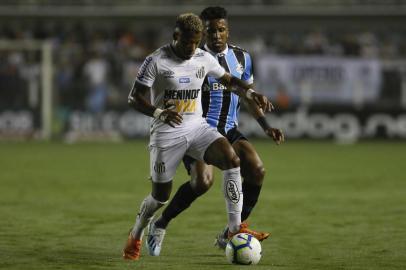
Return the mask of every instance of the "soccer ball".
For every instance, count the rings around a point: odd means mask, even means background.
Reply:
[[[226,256],[229,262],[235,264],[244,264],[242,265],[256,264],[260,261],[262,252],[261,244],[255,237],[249,234],[245,233],[239,233],[232,237],[228,243],[226,247]]]

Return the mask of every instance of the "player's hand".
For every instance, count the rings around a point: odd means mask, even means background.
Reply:
[[[169,125],[172,127],[175,127],[175,125],[179,125],[182,123],[183,117],[178,112],[168,109],[164,109],[166,110],[163,110],[159,117],[160,120]]]
[[[273,111],[274,110],[274,106],[273,105],[266,96],[265,96],[259,93],[255,92],[251,94],[253,99],[256,103],[263,111],[264,113]]]
[[[268,135],[268,136],[272,138],[277,145],[279,145],[284,142],[284,136],[283,132],[279,129],[273,128],[269,128],[263,131]]]

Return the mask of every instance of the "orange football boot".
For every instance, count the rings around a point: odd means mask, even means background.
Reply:
[[[266,239],[270,236],[270,233],[264,232],[257,232],[248,228],[248,224],[244,222],[240,224],[240,230],[234,233],[228,232],[228,239],[230,239],[235,235],[239,233],[245,233],[253,235],[257,240],[262,241]]]
[[[125,247],[123,251],[123,257],[124,259],[133,260],[138,260],[140,257],[141,252],[142,240],[134,239],[130,233],[127,240]]]

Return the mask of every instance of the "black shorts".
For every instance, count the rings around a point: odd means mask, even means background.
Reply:
[[[231,145],[237,141],[240,140],[245,140],[249,141],[248,140],[236,127],[230,130],[229,130],[225,136]],[[189,156],[185,155],[183,158],[183,162],[186,169],[189,175],[190,175],[191,166],[196,160],[193,158]],[[222,134],[223,136],[225,135],[223,134]]]

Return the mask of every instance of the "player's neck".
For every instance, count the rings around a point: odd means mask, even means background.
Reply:
[[[190,59],[185,59],[178,51],[177,46],[176,48],[175,42],[172,42],[170,45],[171,48],[175,56],[182,60],[187,61],[185,60],[189,60]]]
[[[219,49],[212,48],[206,43],[204,46],[211,54],[216,55],[221,53],[225,53],[226,52],[228,47],[227,42],[223,48]]]

